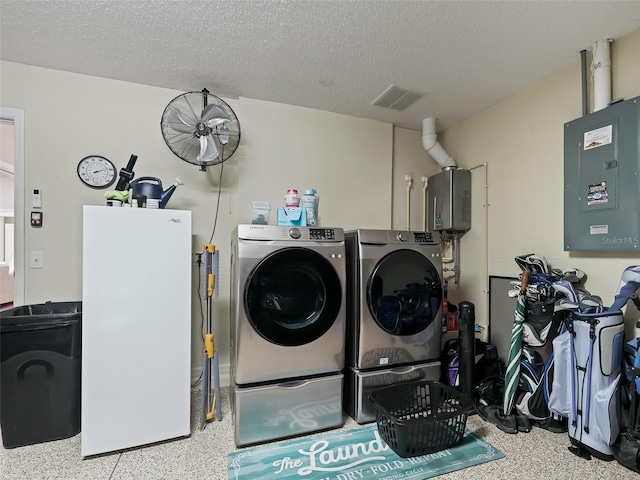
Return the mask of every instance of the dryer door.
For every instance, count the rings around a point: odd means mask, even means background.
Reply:
[[[244,297],[247,316],[254,329],[265,339],[276,344],[286,346],[297,346],[312,342],[327,332],[336,319],[340,310],[342,299],[341,283],[337,273],[331,264],[320,254],[312,250],[297,247],[279,250],[266,257],[253,269],[245,285]]]
[[[379,326],[388,333],[401,336],[415,335],[430,326],[434,321],[440,309],[442,298],[442,287],[438,271],[427,257],[417,251],[404,249],[393,251],[382,258],[374,268],[367,286],[367,301],[371,315]]]

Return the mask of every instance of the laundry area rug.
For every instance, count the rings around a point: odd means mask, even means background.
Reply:
[[[502,458],[504,454],[486,441],[467,430],[462,441],[454,447],[430,454],[408,458],[399,457],[381,438],[375,423],[365,427],[323,434],[303,439],[295,439],[234,452],[228,455],[228,480],[298,480],[353,480],[357,479],[376,480],[390,479],[421,480]]]

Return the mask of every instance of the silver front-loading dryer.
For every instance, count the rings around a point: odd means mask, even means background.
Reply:
[[[339,228],[324,228],[257,225],[239,225],[232,236],[231,351],[231,373],[234,389],[232,400],[237,445],[248,445],[342,425],[342,371],[345,362],[346,268],[344,232]]]
[[[430,232],[383,230],[358,230],[345,233],[348,264],[347,365],[345,369],[345,409],[359,424],[374,420],[374,412],[367,395],[374,389],[392,383],[419,379],[438,380],[440,373],[439,355],[441,350],[443,289],[441,247],[438,239]]]

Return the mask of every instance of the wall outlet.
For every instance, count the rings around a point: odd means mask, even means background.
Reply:
[[[37,268],[44,268],[43,253],[42,251],[33,251],[31,252],[30,253],[30,268],[34,269]]]

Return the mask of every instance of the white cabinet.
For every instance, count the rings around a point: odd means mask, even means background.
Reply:
[[[172,210],[83,206],[83,274],[81,448],[83,457],[147,444],[190,434],[191,229],[191,212]]]

